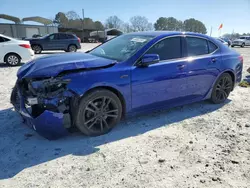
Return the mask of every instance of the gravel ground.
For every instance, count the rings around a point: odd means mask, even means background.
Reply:
[[[21,123],[20,117],[13,110],[9,100],[11,89],[15,83],[17,67],[11,68],[1,65],[0,70],[0,150],[0,188],[11,187],[56,187],[60,188],[77,187],[131,187],[170,188],[174,187],[215,188],[229,188],[233,187],[242,188],[250,187],[250,97],[250,88],[237,87],[231,94],[228,101],[222,105],[213,105],[208,102],[202,102],[155,113],[148,115],[126,120],[121,123],[110,133],[103,136],[91,138],[83,136],[79,133],[74,133],[67,137],[54,141],[49,141],[41,137]],[[234,48],[244,55],[244,75],[247,75],[246,70],[250,65],[250,48]],[[94,46],[88,45],[83,45],[83,51]]]

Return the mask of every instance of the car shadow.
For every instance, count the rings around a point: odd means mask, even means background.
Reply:
[[[182,122],[181,121],[215,111],[231,101],[227,100],[224,104],[211,104],[206,101],[184,106],[156,112],[146,115],[142,115],[124,120],[115,128],[109,133],[105,135],[96,137],[87,137],[79,133],[72,133],[68,136],[58,140],[50,141],[40,136],[34,131],[30,129],[25,125],[21,123],[21,117],[11,108],[0,111],[0,164],[1,168],[0,175],[0,179],[7,179],[13,177],[24,169],[69,155],[84,156],[92,154],[100,150],[98,147],[105,144],[136,136],[143,134],[161,127],[167,127],[174,123]]]
[[[8,68],[6,67],[12,68],[12,66],[10,66],[3,62],[0,63],[0,68]],[[21,63],[17,66],[13,66],[16,67],[20,67],[26,63],[21,62],[23,63]]]

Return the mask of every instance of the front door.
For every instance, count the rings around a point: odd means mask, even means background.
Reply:
[[[187,85],[187,64],[186,60],[181,57],[183,57],[182,50],[182,37],[171,37],[163,40],[159,42],[149,49],[145,54],[158,54],[160,57],[160,62],[150,65],[147,67],[136,67],[136,66],[132,68],[131,77],[132,89],[131,87],[132,95],[132,109],[142,111],[146,108],[157,108],[161,106],[177,104],[183,104],[187,100],[188,96],[186,95]]]
[[[60,50],[60,45],[59,34],[55,33],[56,34],[52,34],[48,36],[45,40],[46,40],[44,44],[44,49],[47,50]]]

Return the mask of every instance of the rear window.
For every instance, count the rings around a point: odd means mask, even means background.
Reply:
[[[208,54],[209,52],[207,41],[208,40],[200,38],[192,37],[186,37],[187,47],[188,56],[196,56]]]

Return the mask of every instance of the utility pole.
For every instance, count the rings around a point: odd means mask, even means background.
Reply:
[[[82,39],[84,43],[84,9],[82,9]]]
[[[211,25],[210,33],[210,37],[212,34],[212,29],[213,29]]]

